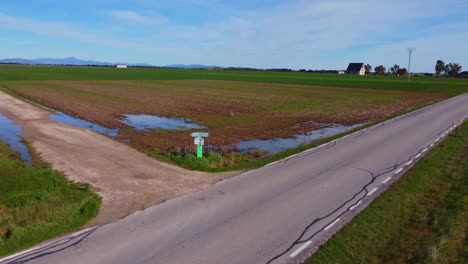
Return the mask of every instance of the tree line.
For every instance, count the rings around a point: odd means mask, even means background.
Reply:
[[[366,74],[384,75],[405,76],[408,74],[407,69],[396,64],[388,68],[382,65],[379,65],[373,68],[369,63],[364,65]],[[307,70],[305,69],[295,70],[287,68],[277,68],[263,69],[244,67],[226,67],[228,68],[219,67],[212,70],[224,70],[228,71],[232,70],[253,71],[259,71],[282,72],[292,72],[315,73],[338,73],[338,70]],[[444,74],[451,77],[464,77],[460,74],[462,66],[456,63],[450,63],[446,64],[441,60],[437,60],[435,67],[435,72],[437,75]]]
[[[461,72],[462,66],[456,63],[450,63],[446,64],[441,60],[437,60],[435,67],[435,72],[438,76],[439,75],[443,73],[449,76],[456,77]]]
[[[402,68],[397,64],[387,69],[384,65],[379,65],[373,68],[370,64],[366,64],[365,67],[366,74],[372,73],[372,69],[374,69],[374,74],[379,75],[383,75],[390,74],[398,76],[408,75],[408,72],[406,68]],[[435,72],[437,75],[444,74],[451,77],[458,77],[462,69],[461,65],[457,63],[450,63],[446,64],[441,60],[437,60],[435,67]]]
[[[405,68],[401,68],[399,65],[395,64],[395,65],[388,68],[388,72],[386,67],[382,65],[377,65],[379,66],[374,67],[374,73],[377,75],[381,75],[390,74],[398,76],[405,75],[407,74],[407,69]],[[364,65],[366,73],[366,74],[370,74],[372,71],[372,66],[369,64],[365,64],[367,65]]]

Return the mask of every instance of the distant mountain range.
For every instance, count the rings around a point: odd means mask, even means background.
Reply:
[[[83,60],[73,57],[69,57],[67,58],[56,59],[52,58],[47,58],[31,59],[31,60],[19,58],[8,58],[1,60],[0,59],[0,63],[19,64],[43,65],[92,65],[109,66],[116,65],[112,63],[93,61],[87,60]]]
[[[73,57],[69,57],[67,58],[45,58],[33,59],[11,58],[7,58],[0,60],[0,64],[14,64],[37,65],[62,65],[85,66],[89,65],[104,66],[113,66],[117,64],[125,64],[129,66],[138,67],[161,67],[172,68],[193,69],[197,69],[220,68],[213,65],[189,64],[191,65],[179,64],[175,64],[163,66],[157,66],[148,64],[140,63],[115,63],[103,62],[88,60],[83,60]]]

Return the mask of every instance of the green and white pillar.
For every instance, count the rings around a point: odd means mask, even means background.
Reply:
[[[209,133],[205,132],[195,132],[191,133],[191,135],[194,139],[195,146],[196,144],[197,146],[197,158],[202,158],[203,156],[203,151],[204,139],[205,137],[209,137]]]
[[[203,156],[203,146],[202,141],[203,143],[203,139],[200,135],[198,138],[197,136],[198,141],[197,148],[197,158],[202,158]]]

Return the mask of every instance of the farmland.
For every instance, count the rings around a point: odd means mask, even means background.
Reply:
[[[328,74],[181,70],[153,69],[129,69],[123,70],[111,68],[0,66],[0,90],[23,100],[29,100],[109,129],[119,129],[118,135],[111,140],[87,130],[73,128],[69,130],[49,119],[48,112],[13,98],[2,104],[5,114],[14,117],[25,116],[20,123],[25,131],[25,141],[31,140],[33,154],[39,153],[57,172],[44,165],[35,156],[32,168],[21,164],[12,151],[0,142],[0,159],[6,196],[0,202],[0,215],[5,222],[0,222],[0,240],[5,246],[1,256],[74,229],[96,216],[101,203],[97,224],[116,220],[133,212],[189,192],[196,191],[238,173],[212,174],[186,171],[148,157],[122,144],[126,144],[154,158],[174,163],[189,169],[213,172],[258,167],[330,140],[326,138],[270,156],[262,151],[242,153],[235,147],[238,142],[253,139],[285,138],[319,129],[322,124],[369,125],[450,97],[468,91],[468,81],[458,79],[416,78],[410,82],[402,78],[367,76],[341,76]],[[140,131],[123,122],[126,114],[143,114],[174,118],[184,118],[205,128],[178,130],[148,129]],[[200,130],[210,132],[206,142],[215,147],[202,160],[193,156],[193,140],[189,133]],[[73,183],[64,179],[60,173],[72,180],[90,183],[101,197],[97,196],[87,184]],[[327,250],[334,251],[333,245],[319,254],[317,259],[327,261]],[[48,207],[39,215],[35,208],[43,208],[46,202]],[[38,111],[42,117],[29,121]],[[19,196],[22,204],[13,203]],[[18,175],[12,183],[10,175]]]
[[[173,131],[154,129],[139,132],[121,122],[124,114],[144,114],[187,119],[206,128],[211,133],[207,143],[220,147],[222,156],[211,156],[215,162],[208,167],[228,167],[260,156],[265,153],[254,153],[239,155],[227,152],[240,141],[254,139],[265,139],[289,137],[316,129],[318,123],[333,123],[349,125],[375,122],[414,108],[436,102],[467,90],[468,82],[463,80],[427,78],[420,77],[410,82],[403,78],[368,76],[340,76],[331,74],[229,71],[150,69],[124,69],[83,67],[3,66],[0,70],[1,88],[17,96],[29,99],[79,118],[110,128],[120,128],[118,140],[127,142],[135,148],[158,158],[179,161],[181,156],[194,145],[188,131]],[[205,170],[207,166],[196,167],[180,162],[176,162],[187,167]]]
[[[418,77],[409,82],[403,77],[373,76],[375,75],[363,76],[314,73],[288,72],[244,71],[198,70],[163,69],[139,68],[118,69],[109,67],[74,67],[52,66],[0,66],[0,81],[17,80],[218,80],[267,83],[296,84],[322,86],[362,88],[428,92],[441,92],[449,94],[458,94],[467,91],[468,81],[461,79],[433,78]]]

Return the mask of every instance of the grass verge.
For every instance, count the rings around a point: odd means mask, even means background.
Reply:
[[[467,205],[468,197],[468,124],[465,123],[412,168],[386,192],[379,197],[349,224],[335,235],[310,259],[306,263],[310,264],[315,263],[468,263],[468,257],[468,209]]]
[[[0,256],[4,256],[32,246],[38,243],[74,230],[96,216],[100,205],[100,198],[93,193],[89,185],[69,182],[64,177],[38,161],[34,156],[34,166],[27,166],[17,159],[16,154],[0,141]]]

